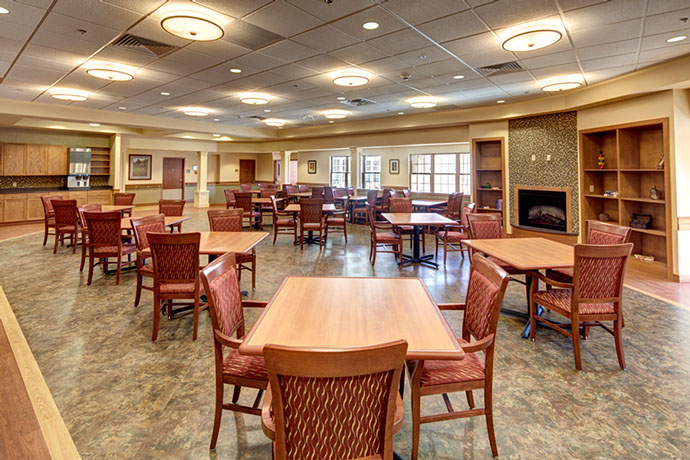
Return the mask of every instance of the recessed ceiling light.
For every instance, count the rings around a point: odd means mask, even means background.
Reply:
[[[421,60],[425,60],[427,57],[427,55],[420,55],[419,58]]]
[[[264,109],[264,112],[269,113],[272,111],[269,109]]]
[[[346,97],[342,96],[338,97],[337,96],[337,100],[343,101],[341,100],[346,100]]]
[[[93,127],[98,127],[102,125],[99,123],[89,123],[89,125]]]
[[[187,135],[186,135],[184,136],[183,137],[183,138],[188,139],[192,139],[195,137]]]
[[[376,22],[372,21],[368,22],[365,22],[362,26],[363,28],[367,30],[374,30],[378,28],[379,26],[380,25]]]
[[[87,63],[86,68],[86,72],[87,74],[96,78],[112,81],[128,81],[134,79],[133,71],[127,67],[118,64],[107,62],[95,62],[93,63]]]
[[[682,41],[688,38],[684,35],[680,35],[682,36],[678,36],[670,38],[666,40],[668,43],[672,43]]]
[[[214,118],[213,120],[214,122],[218,122],[221,120],[217,118]]]
[[[404,112],[399,112],[396,114],[400,115],[404,115]]]
[[[325,117],[329,119],[341,119],[346,118],[349,113],[348,111],[337,109],[330,109],[332,110],[327,110],[323,112],[322,112]]]
[[[421,96],[415,97],[407,100],[411,107],[416,108],[431,108],[436,106],[438,102],[438,98],[431,96]]]
[[[161,25],[168,33],[185,39],[199,41],[211,41],[219,39],[224,35],[224,30],[219,19],[209,12],[196,8],[175,9],[174,8],[165,12],[161,20]]]
[[[128,108],[124,106],[119,106],[118,109],[122,110],[126,110]]]
[[[465,76],[463,75],[456,75],[452,77],[454,78],[453,79],[457,80],[465,78]]]
[[[508,51],[518,52],[535,50],[547,47],[559,41],[563,36],[562,32],[553,26],[543,25],[536,25],[519,29],[513,32],[502,44],[503,48]]]
[[[232,139],[232,138],[225,136],[219,138],[216,140],[225,141],[231,141]]]
[[[330,124],[335,123],[335,121],[331,120],[327,123],[332,123]]]
[[[187,108],[182,108],[182,111],[185,115],[199,117],[207,116],[208,115],[210,111],[208,109],[195,107],[185,107]]]
[[[84,91],[72,89],[62,88],[54,88],[50,90],[50,96],[56,99],[68,101],[85,101],[88,99],[89,93]]]
[[[163,91],[164,92],[160,92],[161,95],[165,96],[169,96],[171,93]]]
[[[555,92],[569,90],[577,88],[582,86],[583,82],[582,77],[578,75],[568,75],[566,76],[556,77],[548,79],[541,83],[541,90],[548,92]]]
[[[237,68],[232,68],[228,70],[232,73],[241,73],[242,71],[241,69]]]
[[[213,134],[214,137],[219,137],[222,135],[218,134]]]
[[[285,125],[285,121],[280,119],[272,118],[268,118],[263,120],[263,121],[267,126],[274,127],[281,127]]]
[[[500,104],[507,102],[504,100],[497,100],[496,102]]]
[[[368,83],[371,76],[371,74],[360,69],[346,69],[334,73],[331,75],[333,83],[340,86],[346,86],[351,87],[364,85]]]
[[[9,14],[10,12],[7,8],[3,7],[0,7],[0,14]]]
[[[241,102],[246,104],[255,105],[262,105],[266,104],[270,101],[271,97],[268,95],[260,93],[255,93],[251,92],[249,93],[244,93],[239,95]]]

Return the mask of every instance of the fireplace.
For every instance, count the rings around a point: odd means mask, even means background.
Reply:
[[[561,232],[565,233],[570,231],[570,196],[569,189],[553,188],[540,188],[516,187],[517,197],[517,210],[518,224],[521,226],[555,232]]]

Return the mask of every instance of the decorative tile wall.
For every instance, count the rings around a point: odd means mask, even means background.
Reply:
[[[61,188],[66,187],[66,176],[0,176],[0,189],[7,189],[14,188],[12,183],[17,182],[17,188]]]
[[[510,120],[508,125],[509,135],[509,198],[511,208],[512,223],[517,225],[517,217],[515,212],[516,200],[514,189],[515,185],[555,187],[570,187],[572,191],[572,231],[577,234],[579,227],[579,201],[577,111],[569,112],[522,118]],[[547,155],[551,155],[551,160],[547,162]],[[531,159],[535,154],[535,161]]]

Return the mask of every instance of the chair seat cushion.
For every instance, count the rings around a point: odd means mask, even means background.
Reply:
[[[109,254],[117,254],[119,248],[115,245],[111,246],[101,246],[93,248],[94,254],[98,255]],[[122,244],[122,255],[131,254],[136,252],[136,245],[132,244]]]
[[[555,289],[553,290],[539,291],[534,294],[533,298],[536,303],[547,308],[552,305],[569,313],[571,312],[571,303],[572,289]],[[590,303],[579,303],[578,308],[579,314],[584,315],[611,314],[615,313],[614,305],[611,303],[596,304]]]
[[[318,230],[322,228],[323,224],[321,223],[303,223],[302,226],[304,229],[309,230]]]
[[[424,368],[422,372],[421,383],[422,387],[429,386],[484,380],[485,376],[484,366],[483,362],[478,353],[467,353],[463,360],[456,361],[428,360],[424,362]],[[408,367],[412,368],[416,365],[417,361],[408,361]],[[465,340],[457,339],[460,344],[467,344]]]
[[[377,232],[376,235],[376,241],[380,243],[392,243],[396,244],[400,242],[400,238],[397,234],[393,233],[385,232]]]
[[[244,218],[253,217],[257,217],[261,216],[261,213],[257,211],[252,211],[250,212],[244,212],[243,215]]]
[[[194,294],[194,283],[182,283],[166,282],[160,284],[160,292],[170,294],[190,294],[190,299]],[[200,296],[204,291],[203,287],[200,283]]]
[[[148,276],[153,277],[154,275],[153,265],[154,264],[151,263],[144,265],[140,268],[140,274],[144,276]]]
[[[453,231],[441,231],[436,234],[439,238],[448,242],[460,242],[463,240],[468,238],[467,234],[463,232]]]
[[[285,218],[283,219],[277,219],[275,223],[275,225],[280,226],[291,226],[291,227],[296,225],[294,219]]]
[[[574,275],[573,269],[566,268],[564,269],[553,269],[548,271],[548,277],[553,280],[568,283],[572,283]]]
[[[344,225],[345,223],[345,218],[343,217],[337,217],[329,216],[326,220],[327,224],[332,225]]]
[[[230,349],[230,351],[223,363],[223,374],[230,376],[255,379],[268,381],[268,375],[265,368],[265,362],[263,356],[248,356],[239,354],[238,349]]]
[[[61,225],[57,228],[61,231],[66,232],[74,232],[75,230],[75,226],[73,225]]]

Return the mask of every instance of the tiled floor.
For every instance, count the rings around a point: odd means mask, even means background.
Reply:
[[[199,340],[192,342],[192,316],[162,322],[158,342],[151,343],[152,297],[145,291],[140,308],[133,308],[134,273],[127,273],[118,287],[113,276],[96,275],[93,285],[87,288],[85,274],[78,273],[79,257],[66,248],[53,255],[49,246],[43,247],[39,234],[0,243],[0,281],[83,458],[208,458],[214,394],[213,359],[210,321],[206,313],[201,314]],[[569,339],[554,332],[540,328],[535,344],[521,339],[522,321],[508,316],[500,316],[494,382],[496,434],[502,458],[688,458],[690,454],[690,402],[687,395],[690,378],[690,311],[626,289],[624,341],[629,370],[619,370],[611,336],[597,329],[582,346],[584,372],[576,373]],[[363,227],[351,227],[349,244],[345,245],[341,236],[334,237],[322,251],[315,245],[301,251],[290,243],[290,237],[282,237],[274,247],[267,238],[257,249],[259,263],[257,289],[249,297],[268,300],[286,275],[377,276],[421,276],[438,303],[463,300],[467,265],[457,253],[451,254],[446,269],[408,268],[399,271],[391,255],[381,255],[373,269],[368,260],[368,235]],[[456,459],[491,458],[483,417],[424,425],[421,436],[421,458]],[[270,459],[270,446],[257,417],[225,412],[215,459]],[[408,458],[411,444],[411,425],[408,411],[403,429],[395,438],[395,449]],[[524,287],[511,284],[503,306],[524,310]],[[196,214],[182,226],[186,230],[207,230],[206,214]],[[441,397],[426,400],[422,411],[443,410]],[[459,331],[461,314],[446,315],[455,331]],[[465,396],[450,396],[457,407],[465,407]],[[247,322],[252,325],[258,313],[247,311]],[[248,392],[242,396],[248,402],[255,394]],[[250,279],[244,279],[243,289],[250,288]]]

